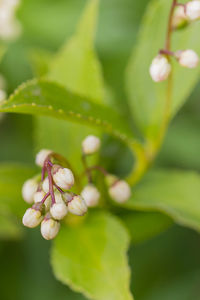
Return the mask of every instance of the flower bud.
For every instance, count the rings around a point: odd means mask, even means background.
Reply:
[[[33,197],[34,201],[34,203],[41,202],[45,195],[45,192],[43,190],[39,190],[38,192],[37,190]]]
[[[71,188],[73,186],[74,182],[74,178],[73,174],[71,170],[67,168],[63,168],[57,165],[54,165],[52,169],[53,177],[54,182],[62,189],[67,190]]]
[[[176,7],[173,18],[172,22],[172,26],[174,29],[178,28],[182,28],[183,26],[187,24],[187,17],[185,13],[185,9],[184,6],[180,6]]]
[[[22,188],[22,195],[25,201],[30,204],[33,203],[34,199],[33,198],[36,191],[37,191],[38,185],[37,181],[34,179],[30,179],[26,181],[25,182]]]
[[[66,215],[68,211],[68,209],[65,203],[62,198],[61,194],[57,191],[55,193],[55,198],[56,204],[55,202],[51,208],[50,207],[50,212],[53,218],[57,220],[59,220],[63,219]]]
[[[50,210],[50,212],[53,218],[57,220],[59,220],[63,219],[66,215],[68,211],[66,204],[63,202],[61,203],[54,203]]]
[[[51,150],[43,149],[37,153],[35,162],[36,162],[37,165],[43,167],[45,161],[48,156],[49,155],[53,152]]]
[[[82,149],[83,153],[87,155],[92,154],[98,151],[100,147],[100,139],[98,137],[91,135],[88,136],[83,140],[82,145]]]
[[[93,207],[97,206],[99,201],[100,195],[100,194],[97,188],[92,184],[88,184],[83,190],[81,194],[81,195],[83,198],[85,202],[88,207]]]
[[[177,58],[179,63],[184,67],[189,68],[194,68],[198,66],[199,62],[199,58],[195,51],[189,49],[187,50],[181,51],[177,51],[175,54],[176,58]]]
[[[109,187],[109,194],[112,199],[119,203],[123,203],[129,199],[131,194],[131,190],[130,187],[126,181],[122,180],[118,180]]]
[[[187,16],[189,20],[193,21],[199,19],[200,17],[200,1],[196,0],[192,1],[191,1],[187,3],[186,4],[186,9],[185,7],[186,15]]]
[[[83,198],[79,195],[74,195],[71,200],[67,203],[69,212],[71,212],[73,214],[80,216],[84,215],[87,211],[87,206]]]
[[[45,217],[41,224],[41,233],[43,237],[47,240],[51,240],[51,239],[55,238],[59,231],[60,227],[60,223],[57,221],[49,217]]]
[[[154,58],[150,67],[150,74],[154,82],[159,82],[163,81],[167,79],[171,71],[171,66],[166,56],[162,55],[158,55],[158,56]]]
[[[40,210],[37,210],[33,208],[28,208],[25,213],[23,217],[22,221],[24,225],[25,226],[31,228],[33,228],[39,225],[42,220],[42,218],[43,218]]]
[[[42,187],[43,191],[46,193],[50,192],[49,191],[49,182],[48,177],[46,177],[43,182]]]

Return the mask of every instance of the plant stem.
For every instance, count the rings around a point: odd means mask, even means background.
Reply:
[[[135,160],[136,158],[135,166],[133,171],[127,179],[128,182],[132,185],[138,182],[139,180],[144,174],[146,170],[150,165],[159,150],[166,132],[170,118],[171,109],[172,87],[172,75],[171,73],[168,79],[166,98],[163,119],[160,129],[160,131],[157,139],[153,144],[152,141],[147,141],[146,147],[141,145],[141,147],[131,147],[135,154]],[[173,0],[169,14],[167,30],[165,44],[165,48],[161,50],[162,53],[170,56],[174,54],[171,50],[171,37],[173,29],[172,25],[173,21],[174,9],[178,5],[177,0]]]
[[[55,197],[53,187],[53,181],[51,171],[51,167],[48,163],[47,165],[46,168],[47,169],[49,184],[49,190],[52,200],[52,205],[55,204],[56,200],[55,202]]]

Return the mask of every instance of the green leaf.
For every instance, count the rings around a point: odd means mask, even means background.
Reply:
[[[88,1],[88,4],[79,23],[77,31],[69,41],[68,40],[57,54],[53,57],[49,66],[49,71],[47,77],[52,80],[58,82],[64,86],[69,90],[98,102],[103,102],[104,94],[103,80],[101,68],[94,49],[94,38],[96,29],[96,25],[98,6],[98,0]],[[76,165],[77,169],[82,169],[81,154],[81,141],[89,134],[99,135],[99,130],[95,129],[89,129],[79,124],[69,124],[63,121],[57,120],[53,120],[50,118],[39,117],[36,121],[35,140],[37,149],[42,148],[49,148],[62,154],[69,158],[72,164]]]
[[[94,48],[94,40],[96,28],[98,6],[99,0],[90,0],[80,21],[78,27],[76,34],[70,39],[56,55],[52,62],[48,76],[49,80],[55,80],[66,87],[73,92],[78,93],[83,96],[85,96],[99,102],[103,102],[104,95],[103,80],[101,67],[96,55]]]
[[[141,28],[138,43],[135,48],[131,57],[128,67],[126,81],[127,79],[127,89],[129,97],[129,101],[135,121],[146,137],[155,138],[160,129],[160,125],[162,122],[167,94],[167,82],[158,83],[154,83],[150,77],[149,72],[149,67],[153,58],[157,55],[158,52],[164,45],[169,12],[172,1],[166,0],[153,0],[150,4],[145,15]],[[172,95],[171,116],[173,117],[178,110],[185,101],[193,88],[199,77],[199,68],[191,70],[181,67],[177,62],[173,62],[173,78]],[[195,22],[183,30],[173,33],[172,50],[188,49],[193,49],[200,54],[200,44],[197,38],[200,26],[199,22]]]
[[[134,141],[132,137],[132,131],[127,124],[124,118],[111,107],[95,103],[94,103],[68,91],[60,85],[46,81],[47,80],[34,80],[22,85],[9,99],[8,101],[3,102],[0,107],[0,111],[5,112],[10,112],[31,114],[44,115],[60,119],[73,121],[75,122],[100,128],[104,131],[120,139],[126,143],[134,144]]]
[[[119,216],[128,229],[132,240],[133,245],[134,244],[138,244],[148,240],[161,233],[168,229],[173,223],[171,219],[167,216],[157,212],[132,212],[128,211],[130,212],[123,213],[119,215]]]
[[[198,173],[185,171],[154,170],[148,173],[147,173],[143,180],[132,190],[132,198],[124,205],[130,209],[136,209],[146,211],[160,211],[170,216],[178,224],[192,228],[200,232],[200,203],[199,199],[200,195],[200,176]]]
[[[126,253],[129,240],[127,233],[119,221],[112,216],[101,212],[96,212],[87,217],[84,223],[70,227],[66,227],[62,226],[61,231],[55,241],[53,247],[51,255],[51,260],[55,276],[64,283],[69,285],[74,290],[84,293],[89,299],[104,300],[124,300],[133,299],[129,289],[130,272],[127,263]]]
[[[33,168],[26,166],[22,164],[2,164],[4,163],[0,164],[0,211],[5,212],[12,213],[20,217],[22,217],[24,210],[27,206],[23,199],[22,198],[21,193],[21,189],[24,182],[26,180],[35,175],[35,171]]]

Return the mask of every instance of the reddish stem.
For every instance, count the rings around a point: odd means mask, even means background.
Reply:
[[[107,177],[108,173],[102,166],[96,165],[97,166],[93,166],[87,169],[90,171],[95,170],[96,170],[100,171],[105,177],[106,175]]]
[[[49,191],[43,198],[41,201],[41,203],[44,203],[47,198],[49,197],[50,193]]]
[[[56,200],[55,202],[55,197],[53,187],[53,180],[51,172],[51,167],[47,162],[47,166],[46,166],[48,174],[49,186],[49,190],[52,200],[52,205],[55,204]]]
[[[172,26],[172,22],[173,18],[174,10],[177,5],[177,0],[173,0],[173,1],[170,11],[168,23],[167,33],[166,35],[165,50],[166,50],[170,51],[171,45],[171,33],[173,29]]]
[[[58,191],[62,194],[66,193],[58,186],[57,185],[54,181],[54,185]]]

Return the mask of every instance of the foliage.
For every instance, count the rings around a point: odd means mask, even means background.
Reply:
[[[26,285],[20,299],[27,298],[26,293],[31,294],[31,299],[55,298],[58,294],[60,299],[130,300],[134,296],[136,300],[175,299],[197,299],[195,292],[198,283],[199,265],[196,253],[199,251],[199,236],[194,232],[173,226],[174,222],[199,232],[200,228],[200,209],[199,202],[200,192],[198,131],[199,127],[198,88],[193,92],[192,101],[184,106],[184,112],[176,116],[178,111],[188,98],[199,78],[199,68],[190,71],[182,69],[178,64],[173,64],[172,100],[170,106],[170,120],[172,124],[165,124],[167,83],[153,83],[148,72],[150,62],[164,43],[167,22],[171,1],[166,0],[152,1],[148,4],[129,0],[123,1],[89,0],[86,6],[83,0],[70,1],[32,0],[23,1],[18,11],[18,17],[24,28],[22,36],[16,41],[1,47],[1,70],[7,81],[8,100],[3,101],[0,106],[1,113],[16,113],[21,115],[7,115],[0,125],[2,129],[0,136],[4,143],[1,147],[0,184],[0,233],[2,258],[7,250],[9,240],[26,248],[26,263],[30,263]],[[20,223],[25,205],[21,198],[21,188],[24,181],[35,174],[35,170],[32,166],[32,153],[41,148],[50,148],[66,156],[79,173],[82,167],[80,159],[80,143],[87,134],[102,136],[105,142],[101,155],[95,157],[93,161],[101,161],[111,171],[116,168],[118,174],[126,173],[127,179],[132,186],[132,196],[127,203],[119,205],[111,201],[102,182],[97,182],[103,193],[102,207],[90,210],[87,216],[80,218],[66,218],[63,222],[61,231],[51,246],[51,264],[54,276],[64,284],[69,286],[75,293],[55,281],[50,274],[45,251],[49,251],[49,246],[34,233],[32,242],[27,231],[27,242],[20,241],[24,235]],[[189,48],[195,49],[200,55],[200,48],[197,38],[200,24],[197,22],[175,33],[172,42],[174,50]],[[38,289],[39,298],[34,291],[32,281],[41,283],[46,277],[49,282],[44,288],[49,291],[44,295],[42,287]],[[141,22],[137,42],[135,38],[139,22],[132,14],[139,16],[146,9],[145,16]],[[156,157],[167,132],[166,140],[156,162],[157,167],[147,171]],[[187,244],[191,258],[184,265],[185,257],[189,256],[184,248]],[[40,249],[45,249],[40,259],[38,264],[36,253],[40,253]],[[14,299],[11,290],[7,299]],[[43,268],[43,262],[47,270],[38,275]],[[32,267],[34,276],[29,274]],[[19,266],[16,264],[14,275]],[[195,171],[187,170],[195,167]],[[4,161],[19,161],[14,163]]]

